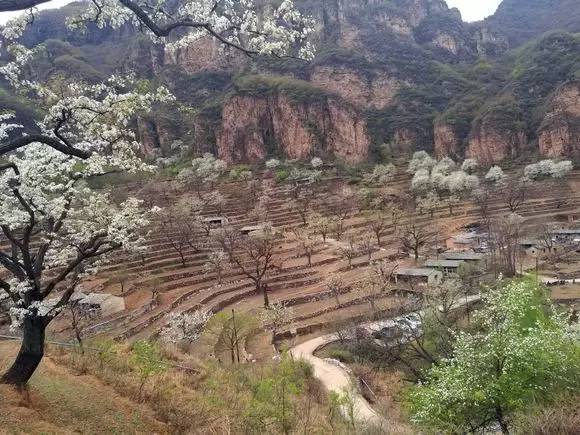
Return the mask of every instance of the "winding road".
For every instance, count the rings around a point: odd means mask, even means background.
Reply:
[[[347,392],[352,392],[352,396],[354,408],[354,418],[357,422],[367,425],[378,427],[385,427],[388,423],[386,419],[372,408],[368,402],[360,393],[358,388],[353,383],[349,372],[346,367],[334,360],[317,358],[314,353],[319,349],[331,343],[339,341],[338,334],[334,333],[315,338],[298,345],[289,351],[294,358],[305,360],[312,365],[315,377],[320,380],[328,391],[343,394]],[[405,316],[362,324],[358,327],[366,329],[371,333],[394,325],[395,321]],[[473,295],[462,299],[455,308],[461,307],[481,300],[481,295]],[[348,418],[348,410],[343,407],[342,411]]]

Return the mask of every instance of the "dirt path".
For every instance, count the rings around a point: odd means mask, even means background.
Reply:
[[[354,408],[354,419],[365,424],[382,427],[386,424],[386,420],[380,415],[374,411],[366,400],[352,386],[350,375],[345,368],[328,360],[324,360],[314,356],[314,352],[318,349],[337,340],[336,334],[330,334],[310,340],[295,347],[290,351],[293,357],[302,359],[310,363],[314,370],[314,376],[319,379],[328,391],[340,394],[352,391],[352,395]],[[342,413],[348,412],[345,408]]]
[[[314,370],[314,376],[319,379],[328,391],[343,394],[348,391],[351,392],[354,406],[354,418],[357,422],[367,425],[375,426],[380,428],[387,427],[388,421],[374,410],[353,384],[348,369],[338,362],[331,360],[319,358],[313,355],[317,350],[331,343],[338,341],[338,335],[335,333],[318,337],[305,342],[296,346],[290,350],[293,357],[302,359],[310,363]],[[389,326],[393,326],[396,318],[372,322],[365,323],[358,326],[366,329],[370,332],[377,331]],[[457,304],[455,308],[460,308],[463,306],[479,301],[481,297],[477,294],[463,299]],[[347,413],[348,409],[342,409],[343,413]]]

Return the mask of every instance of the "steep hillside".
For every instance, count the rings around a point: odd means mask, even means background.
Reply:
[[[487,163],[507,158],[543,153],[549,155],[576,155],[580,140],[570,114],[576,112],[569,98],[558,98],[558,93],[579,77],[580,53],[578,37],[564,31],[580,31],[580,3],[576,0],[505,0],[495,15],[482,23],[464,23],[457,9],[450,9],[443,0],[296,0],[304,12],[313,16],[319,23],[314,39],[318,48],[315,60],[309,63],[291,59],[248,59],[236,52],[223,53],[212,40],[203,40],[173,53],[141,36],[136,29],[126,28],[114,32],[92,28],[83,36],[64,30],[64,18],[78,7],[75,3],[60,10],[41,14],[22,40],[28,45],[44,44],[48,49],[33,71],[41,80],[58,74],[95,82],[114,71],[135,71],[141,77],[168,85],[178,98],[178,105],[159,107],[152,116],[134,122],[146,154],[158,156],[170,154],[173,141],[180,139],[195,152],[211,151],[230,161],[255,161],[271,156],[303,158],[316,154],[352,163],[389,154],[409,153],[417,149],[433,150],[438,155],[473,156]]]
[[[547,32],[554,30],[563,30],[574,33],[580,32],[580,0],[504,0],[494,15],[485,20],[485,24],[506,37],[511,47],[516,47]]]

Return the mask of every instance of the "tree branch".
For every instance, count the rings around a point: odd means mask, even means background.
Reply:
[[[154,33],[157,37],[166,37],[170,35],[172,31],[182,28],[188,28],[203,29],[210,35],[225,45],[232,47],[250,56],[258,55],[257,51],[248,49],[236,43],[229,41],[213,29],[209,23],[199,22],[194,21],[187,18],[175,21],[165,26],[161,26],[151,19],[151,18],[142,7],[132,0],[117,0],[123,5],[132,11],[142,23]]]
[[[41,4],[46,3],[52,0],[0,0],[0,12],[19,11],[32,8]]]
[[[69,146],[54,138],[46,135],[35,134],[33,135],[23,136],[12,140],[7,143],[0,145],[0,156],[19,149],[35,142],[42,143],[50,147],[67,155],[74,156],[83,159],[88,159],[92,153]]]

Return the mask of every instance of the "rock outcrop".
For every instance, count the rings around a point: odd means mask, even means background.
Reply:
[[[229,50],[225,50],[219,43],[212,39],[207,38],[203,38],[185,47],[174,49],[165,48],[165,64],[172,65],[172,64],[181,66],[187,73],[197,73],[203,71],[230,70],[240,68],[247,62],[247,58],[237,51]]]
[[[575,81],[567,84],[558,89],[551,100],[548,111],[540,128],[538,137],[540,153],[545,156],[550,157],[567,157],[580,158],[580,81]]]
[[[282,155],[292,159],[306,159],[315,154],[331,155],[350,163],[365,161],[368,157],[370,140],[367,134],[365,120],[355,111],[340,101],[329,98],[325,101],[313,103],[295,103],[282,93],[264,98],[249,96],[235,96],[225,103],[222,114],[222,120],[216,135],[217,152],[219,157],[228,162],[254,162],[262,160],[270,154]]]
[[[452,125],[448,124],[438,119],[434,124],[434,151],[437,158],[440,159],[446,157],[450,157],[455,158],[459,156],[460,152],[460,141],[455,130]]]
[[[313,84],[329,92],[334,93],[339,95],[347,101],[361,108],[365,108],[382,109],[389,106],[393,103],[395,96],[401,85],[397,80],[384,73],[378,74],[370,78],[364,77],[361,73],[351,69],[342,67],[321,66],[315,68],[312,73],[310,80]]]
[[[466,154],[466,158],[472,158],[484,165],[488,165],[497,163],[507,158],[515,158],[527,145],[527,137],[525,131],[521,130],[506,129],[499,127],[496,123],[484,120],[472,129]]]

